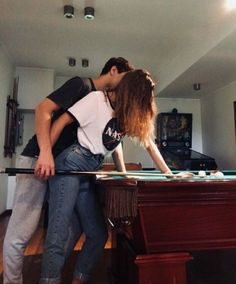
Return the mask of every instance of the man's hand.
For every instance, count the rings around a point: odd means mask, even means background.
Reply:
[[[50,177],[55,175],[55,165],[53,156],[51,152],[46,152],[48,153],[40,153],[40,154],[36,163],[34,172],[36,176],[40,178],[41,179],[46,180]]]

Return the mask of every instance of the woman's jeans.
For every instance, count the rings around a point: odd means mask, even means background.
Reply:
[[[107,231],[105,222],[96,192],[93,187],[93,182],[87,176],[77,175],[58,175],[50,179],[49,219],[49,223],[45,245],[45,251],[43,255],[42,271],[40,283],[60,283],[61,273],[69,247],[67,241],[69,230],[69,226],[73,218],[73,211],[77,213],[78,239],[84,231],[86,239],[81,251],[77,257],[74,273],[74,278],[86,281],[90,278],[93,268],[103,253],[105,244],[107,239]],[[103,155],[95,155],[78,144],[74,144],[62,152],[56,159],[56,170],[63,170],[93,171],[101,167],[103,159]]]

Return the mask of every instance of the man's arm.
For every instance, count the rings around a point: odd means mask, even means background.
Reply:
[[[35,167],[35,175],[43,179],[47,178],[51,175],[54,175],[55,171],[54,159],[52,153],[52,148],[50,138],[50,133],[52,113],[60,108],[59,106],[51,100],[46,98],[35,108],[35,124],[36,134],[40,152]]]
[[[126,169],[124,161],[123,153],[122,144],[120,143],[113,152],[112,155],[113,160],[117,171],[124,172],[126,172]]]
[[[146,141],[145,146],[146,149],[156,166],[156,167],[160,169],[161,171],[162,172],[166,174],[170,174],[172,173],[170,169],[167,165],[162,156],[159,150],[155,144],[152,140],[151,138]]]
[[[64,128],[64,127],[68,125],[74,121],[74,118],[68,113],[64,113],[54,122],[51,128],[50,135],[51,146],[53,147],[55,143],[58,139],[61,133]]]

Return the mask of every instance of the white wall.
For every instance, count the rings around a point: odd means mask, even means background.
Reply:
[[[13,77],[13,69],[14,67],[12,63],[7,54],[0,44],[0,117],[1,121],[0,134],[0,145],[1,149],[0,154],[0,167],[10,167],[12,160],[4,157],[4,146],[5,132],[6,110],[7,95],[12,95]],[[5,211],[6,207],[7,191],[7,175],[0,175],[0,214]]]
[[[44,98],[53,91],[54,87],[54,70],[37,68],[25,67],[16,67],[15,74],[17,76],[19,76],[18,97],[19,104],[19,108],[24,109],[34,109],[37,104]]]
[[[171,98],[171,99],[158,98],[157,101],[158,108],[158,112],[171,112],[173,108],[177,108],[178,112],[187,113],[193,113],[193,134],[192,141],[193,139],[192,148],[197,151],[202,152],[202,138],[201,131],[202,133],[201,122],[201,107],[199,99],[175,99]],[[153,167],[153,163],[146,151],[146,150],[137,144],[134,144],[130,139],[126,139],[124,143],[124,152],[125,162],[141,162],[143,167]]]
[[[15,76],[19,76],[18,95],[19,109],[23,109],[24,120],[23,129],[23,145],[17,146],[16,149],[16,155],[19,155],[28,141],[32,136],[35,132],[34,118],[34,114],[33,112],[37,104],[54,90],[54,70],[49,69],[35,68],[27,67],[23,67],[17,66],[15,72]]]
[[[30,111],[24,111],[22,112],[24,117],[23,128],[22,138],[23,142],[22,145],[17,145],[16,148],[16,155],[17,157],[21,153],[31,137],[34,135],[35,131],[35,118],[34,111],[32,110]]]
[[[55,77],[54,88],[55,90],[62,86],[65,82],[71,78],[73,77],[65,76],[57,76]]]
[[[214,157],[218,165],[219,169],[236,169],[236,147],[234,117],[234,111],[233,102],[236,101],[236,81],[229,85],[219,90],[212,94],[205,95],[201,100],[202,110],[203,132],[203,147],[204,151],[208,152],[210,156]]]

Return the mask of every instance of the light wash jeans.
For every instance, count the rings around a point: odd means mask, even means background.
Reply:
[[[45,250],[43,255],[42,270],[40,284],[48,283],[53,284],[61,283],[61,271],[65,261],[68,248],[67,242],[68,230],[68,226],[71,222],[73,211],[76,211],[79,224],[78,227],[78,239],[84,231],[86,239],[81,251],[78,255],[74,272],[74,278],[86,281],[90,278],[92,271],[98,260],[104,252],[104,248],[107,238],[107,229],[97,194],[93,187],[93,183],[90,178],[80,175],[59,176],[59,175],[50,179],[49,223],[45,245]],[[61,170],[68,170],[91,171],[99,169],[103,161],[103,155],[95,155],[78,144],[74,144],[62,152],[56,159],[56,169]]]
[[[47,187],[47,182],[41,180],[30,174],[18,174],[16,180],[16,188],[12,213],[8,225],[3,246],[3,284],[22,284],[23,282],[22,272],[24,256],[24,252],[27,245],[38,225],[39,219],[41,215],[41,212]],[[68,251],[72,250],[77,240],[78,230],[77,218],[74,211],[72,219],[74,227],[69,226],[68,230],[69,234],[67,243]],[[17,160],[16,166],[19,168],[34,168],[36,159],[24,156],[20,156]]]
[[[19,284],[23,283],[22,275],[22,271],[24,255],[24,251],[30,239],[37,227],[40,216],[45,194],[47,185],[46,182],[38,179],[33,175],[25,174],[21,174],[16,176],[16,188],[12,213],[8,225],[3,246],[3,254],[4,284]],[[22,168],[34,168],[35,162],[35,158],[20,156],[17,161],[17,167]]]

